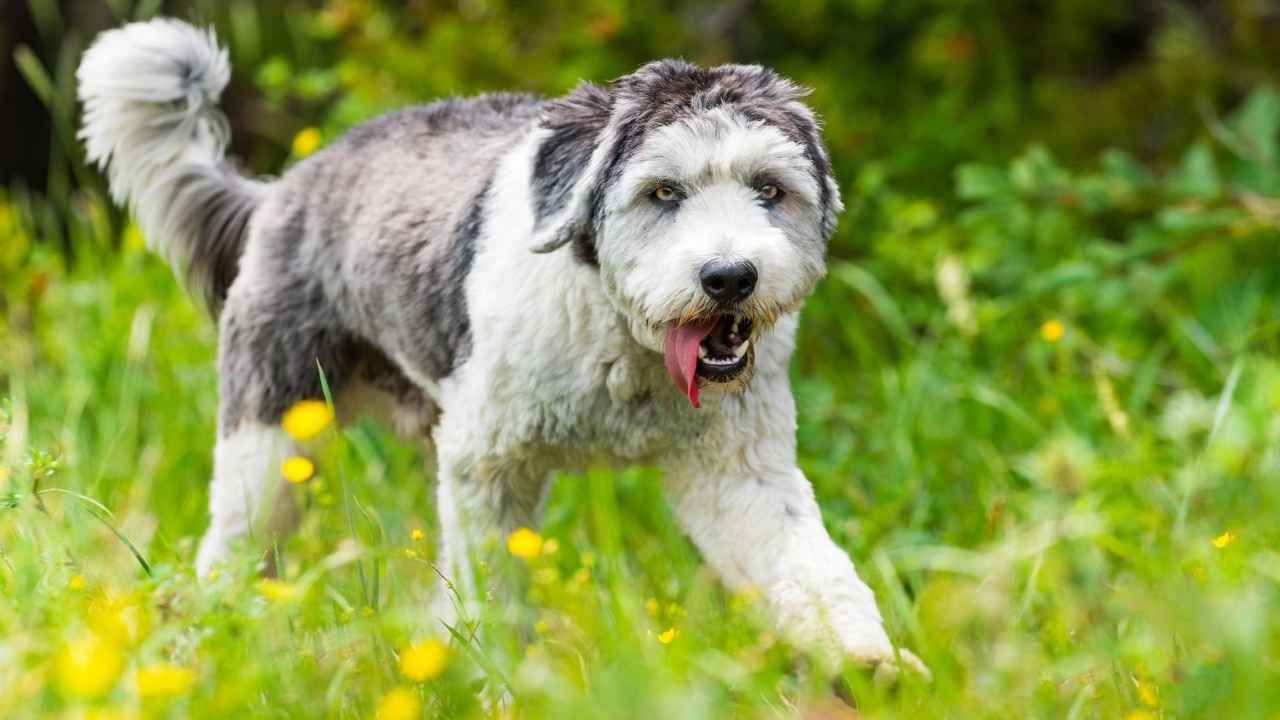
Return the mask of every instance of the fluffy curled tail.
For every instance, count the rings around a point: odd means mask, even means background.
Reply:
[[[86,52],[77,71],[78,93],[85,112],[79,138],[85,143],[88,159],[106,171],[113,200],[131,209],[150,248],[160,254],[216,314],[237,271],[249,221],[263,197],[267,184],[242,177],[223,159],[230,128],[216,104],[231,75],[227,52],[218,46],[215,34],[169,18],[133,23],[101,34]]]

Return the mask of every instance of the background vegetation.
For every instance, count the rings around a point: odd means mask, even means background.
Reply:
[[[327,2],[9,1],[0,10],[0,130],[0,605],[0,717],[651,717],[844,717],[827,680],[767,631],[752,597],[725,594],[675,527],[648,469],[560,480],[538,537],[525,537],[499,572],[523,581],[525,592],[452,636],[424,613],[434,535],[430,478],[418,453],[368,423],[328,431],[314,447],[318,474],[297,488],[308,508],[279,582],[259,583],[250,559],[197,587],[191,572],[192,546],[202,529],[216,405],[213,328],[106,198],[100,177],[84,166],[76,142],[73,73],[80,51],[98,30],[158,11],[213,23],[231,50],[235,75],[224,102],[234,128],[234,153],[252,173],[273,173],[365,117],[442,95],[513,87],[555,95],[583,78],[605,81],[657,56],[764,62],[813,87],[849,207],[832,247],[831,274],[806,308],[793,377],[799,400],[801,462],[818,490],[828,527],[878,593],[893,635],[932,666],[935,681],[882,688],[851,667],[835,683],[866,715],[890,717],[1277,717],[1280,712],[1280,159],[1280,9],[1272,2],[749,0],[680,3],[334,0]]]

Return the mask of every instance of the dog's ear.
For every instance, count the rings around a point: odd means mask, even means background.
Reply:
[[[594,241],[592,234],[594,190],[601,181],[602,170],[611,145],[607,138],[614,103],[611,91],[583,81],[565,97],[546,103],[540,121],[543,138],[533,160],[531,184],[535,222],[533,252],[548,253],[572,242],[582,252],[594,256]]]

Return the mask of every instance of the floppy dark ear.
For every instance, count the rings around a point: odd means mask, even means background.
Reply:
[[[539,123],[544,136],[533,160],[531,190],[535,220],[533,252],[550,252],[571,242],[579,243],[594,251],[592,232],[592,190],[601,180],[601,172],[607,153],[607,136],[613,104],[612,94],[603,88],[583,81],[565,97],[547,103]]]

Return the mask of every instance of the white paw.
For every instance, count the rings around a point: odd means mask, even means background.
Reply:
[[[932,682],[932,674],[926,665],[912,652],[904,648],[898,648],[896,654],[875,661],[875,682],[883,684],[891,684],[897,681],[903,670],[915,675],[927,682]]]

